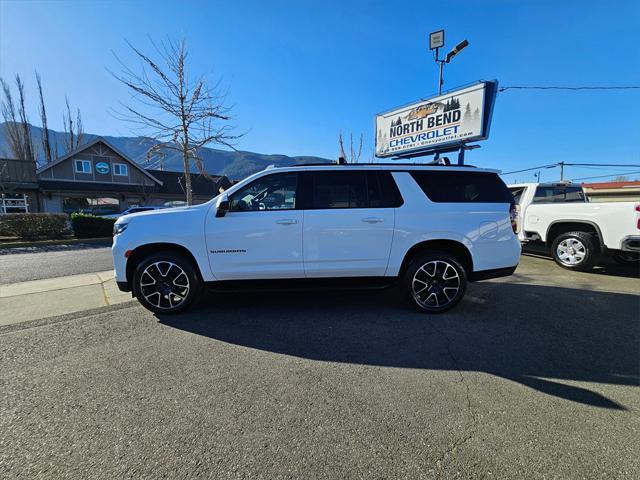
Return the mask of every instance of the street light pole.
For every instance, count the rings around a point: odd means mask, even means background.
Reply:
[[[436,60],[439,64],[439,72],[438,91],[438,95],[441,95],[443,82],[443,72],[444,60],[438,60],[438,49],[436,49]]]
[[[435,51],[435,60],[439,65],[438,95],[442,95],[443,75],[443,68],[445,63],[449,63],[453,57],[469,45],[469,41],[464,40],[458,44],[448,53],[444,59],[439,59],[439,49],[444,46],[444,30],[441,30],[430,33],[429,40],[430,49]]]

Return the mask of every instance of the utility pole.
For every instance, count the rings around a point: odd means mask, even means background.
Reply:
[[[560,181],[563,181],[564,179],[564,162],[562,161],[557,164],[560,166]]]

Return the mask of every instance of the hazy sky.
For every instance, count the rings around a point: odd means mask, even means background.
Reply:
[[[640,5],[639,1],[517,1],[501,0],[469,1],[252,1],[30,1],[0,0],[0,74],[7,80],[19,72],[27,81],[32,122],[37,124],[34,69],[42,75],[52,128],[60,129],[64,96],[81,109],[86,131],[106,135],[136,135],[131,126],[116,119],[109,111],[130,100],[126,89],[111,77],[106,69],[119,69],[113,51],[128,63],[132,60],[124,39],[150,52],[149,36],[155,39],[186,37],[190,47],[193,73],[204,73],[228,86],[235,123],[248,134],[237,144],[240,149],[266,153],[337,157],[337,132],[365,133],[365,156],[372,156],[374,114],[436,92],[437,70],[427,44],[428,31],[446,28],[447,49],[466,37],[471,45],[445,68],[445,89],[482,79],[498,79],[501,85],[640,85],[640,50],[637,45]],[[509,171],[558,161],[640,164],[640,90],[597,92],[511,91],[499,94],[490,139],[467,157],[470,163]],[[615,173],[617,169],[568,169],[570,179]],[[544,171],[543,180],[554,180],[558,173]],[[533,180],[533,173],[516,175],[518,180]]]

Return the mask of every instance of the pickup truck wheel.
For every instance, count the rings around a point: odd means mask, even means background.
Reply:
[[[594,236],[586,232],[575,231],[562,234],[555,238],[552,244],[552,255],[557,264],[565,269],[581,271],[587,271],[591,269],[597,260],[599,252]]]
[[[141,261],[136,268],[134,275],[133,288],[134,295],[143,306],[154,313],[163,314],[170,314],[179,312],[187,308],[199,294],[202,284],[191,261],[178,253],[168,251],[153,254]]]
[[[454,307],[463,298],[467,283],[467,274],[461,263],[454,257],[447,253],[435,252],[418,256],[410,262],[403,276],[403,284],[409,303],[420,311],[428,313],[441,313]]]

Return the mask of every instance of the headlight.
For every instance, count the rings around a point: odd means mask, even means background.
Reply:
[[[127,223],[115,223],[113,227],[113,234],[114,236],[122,233],[127,229],[128,225]]]

